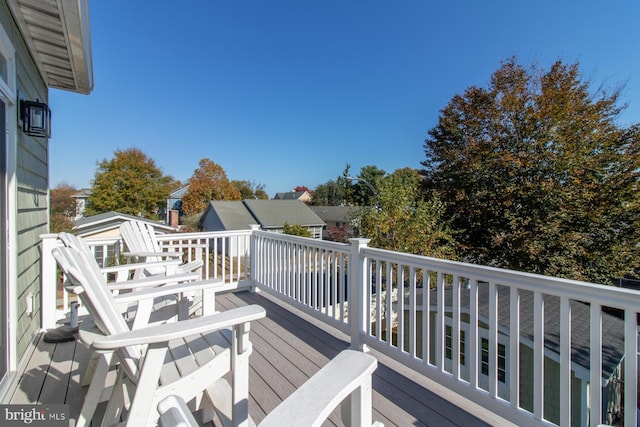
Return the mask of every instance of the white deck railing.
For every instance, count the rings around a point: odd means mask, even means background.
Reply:
[[[637,426],[638,331],[637,318],[640,308],[640,292],[617,288],[369,248],[365,239],[352,239],[349,245],[253,230],[233,232],[176,234],[159,237],[163,245],[184,250],[189,259],[207,259],[204,276],[222,278],[229,289],[251,285],[297,307],[312,316],[350,335],[352,348],[371,347],[519,425],[597,425],[602,422],[613,422],[612,414],[623,414],[625,426]],[[56,317],[47,313],[52,305],[50,288],[55,272],[51,273],[50,245],[56,240],[50,237],[43,239],[43,327],[47,327],[45,320]]]

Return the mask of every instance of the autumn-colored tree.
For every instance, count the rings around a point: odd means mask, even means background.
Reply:
[[[436,197],[425,198],[422,192],[422,179],[418,172],[410,168],[402,168],[378,181],[376,206],[361,207],[357,212],[354,223],[360,224],[360,235],[371,240],[370,245],[374,247],[413,254],[452,259],[456,259],[458,250],[454,231],[450,225],[450,221],[445,215],[446,205]]]
[[[266,187],[262,184],[258,184],[252,181],[244,180],[232,180],[231,183],[240,193],[242,199],[258,199],[265,200],[269,198],[264,189]]]
[[[50,190],[50,231],[53,233],[57,233],[65,231],[70,232],[73,228],[73,219],[76,213],[76,200],[73,196],[77,191],[74,187],[64,182],[59,184],[54,188]]]
[[[308,187],[304,186],[296,186],[293,190],[293,192],[302,192],[307,191],[307,192],[311,193],[311,191]]]
[[[605,283],[612,278],[630,274],[640,263],[640,208],[638,187],[640,167],[640,129],[637,124],[627,127],[618,126],[617,118],[624,107],[618,106],[619,90],[591,90],[591,83],[581,78],[578,64],[568,64],[558,61],[545,71],[534,66],[527,70],[511,57],[494,73],[487,88],[470,87],[461,95],[456,95],[442,111],[438,123],[429,133],[424,145],[426,158],[422,163],[427,184],[447,202],[455,227],[464,231],[459,234],[460,243],[466,248],[465,259],[474,262],[536,273]]]
[[[154,161],[137,148],[131,148],[124,150],[116,150],[112,159],[105,159],[97,163],[97,171],[94,177],[86,211],[87,215],[93,215],[110,211],[115,211],[126,214],[142,216],[148,218],[156,218],[161,208],[165,205],[169,192],[166,179]]]
[[[189,181],[189,187],[187,192],[182,199],[183,204],[182,207],[185,214],[195,214],[203,212],[210,200],[241,200],[242,197],[240,192],[228,179],[226,173],[222,167],[209,159],[205,158],[200,160],[198,169],[196,169]]]

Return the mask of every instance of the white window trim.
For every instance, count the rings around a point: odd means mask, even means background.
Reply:
[[[6,269],[0,279],[7,284],[7,292],[5,304],[8,326],[7,335],[3,344],[8,351],[8,359],[7,374],[17,369],[17,299],[17,231],[15,227],[17,216],[17,184],[16,180],[17,158],[17,120],[16,71],[16,56],[15,49],[4,28],[0,24],[0,53],[6,62],[6,68],[7,80],[0,79],[0,99],[6,103],[5,117],[6,141],[6,191],[4,199],[0,201],[4,206],[5,218],[1,219],[8,225],[5,234],[6,248],[3,253]]]

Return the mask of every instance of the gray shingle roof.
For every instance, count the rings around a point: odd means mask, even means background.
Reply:
[[[253,217],[242,201],[211,201],[209,207],[215,211],[226,230],[243,230],[248,228],[252,224],[258,224],[257,220]]]
[[[272,228],[281,228],[286,222],[290,225],[301,225],[307,227],[312,226],[316,226],[320,227],[325,225],[324,221],[317,215],[305,204],[298,200],[252,200],[248,199],[243,201],[246,207],[265,229]]]

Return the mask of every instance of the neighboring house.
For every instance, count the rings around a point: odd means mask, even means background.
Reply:
[[[160,218],[166,220],[166,224],[176,227],[179,225],[179,217],[183,216],[182,207],[182,198],[187,192],[189,188],[188,186],[183,186],[170,194],[168,199],[167,199],[165,212],[160,212]],[[177,218],[174,213],[172,217],[172,212],[177,212]]]
[[[329,232],[332,227],[339,228],[343,228],[348,235],[353,235],[354,228],[352,222],[352,215],[359,207],[347,206],[310,206],[310,209],[314,211],[326,224],[326,227],[323,231],[323,239],[327,240],[329,237]]]
[[[573,414],[582,414],[582,420],[578,417],[572,417],[574,426],[587,425],[587,406],[590,380],[589,335],[590,313],[589,306],[577,301],[571,301],[572,323],[579,326],[571,331],[572,349],[572,394],[571,409]],[[622,402],[620,377],[623,366],[624,332],[624,320],[603,311],[603,342],[606,347],[602,354],[603,413],[608,423],[612,423],[614,415],[620,412]],[[520,405],[529,410],[533,410],[533,292],[520,291]],[[560,359],[559,312],[559,298],[547,297],[545,301],[545,343],[544,378],[545,396],[559,396]],[[510,370],[510,311],[508,295],[500,295],[498,299],[498,395],[506,398],[509,392]],[[478,339],[478,380],[479,386],[488,390],[489,344],[489,307],[488,286],[479,286],[478,310],[481,327]],[[469,293],[462,290],[460,297],[461,313],[460,332],[461,377],[469,380],[469,366],[465,356],[470,354],[468,341],[469,327]],[[434,287],[429,293],[430,319],[430,360],[435,360],[435,319],[437,308],[437,291]],[[451,316],[447,315],[445,329],[445,366],[450,371],[452,356],[452,331]],[[559,400],[545,401],[544,410],[545,418],[557,423],[561,422]],[[423,329],[422,306],[422,290],[416,290],[416,307],[418,311],[416,322],[416,336],[421,338]],[[445,294],[445,311],[450,314],[452,305],[452,288],[447,286]],[[405,321],[409,322],[408,311],[405,311]],[[406,308],[410,303],[409,298],[405,296]],[[410,329],[407,324],[404,330],[406,335]],[[421,349],[422,345],[418,343],[415,348]]]
[[[0,3],[0,160],[1,176],[0,214],[2,218],[2,229],[0,233],[0,302],[0,346],[3,350],[0,360],[0,402],[10,387],[23,358],[34,345],[34,338],[40,329],[41,263],[40,236],[49,232],[49,134],[49,87],[86,94],[93,90],[93,75],[87,0],[62,0],[52,1],[30,0],[8,0]],[[40,110],[27,115],[27,108]],[[64,111],[53,112],[62,115]]]
[[[309,230],[313,238],[321,239],[324,222],[303,202],[296,200],[288,200],[284,201],[247,199],[242,201],[210,201],[199,221],[199,228],[208,231],[245,230],[251,228],[251,225],[259,225],[263,230],[282,233],[285,223],[292,225],[301,225]],[[231,251],[243,251],[245,248],[230,248]],[[232,241],[227,243],[231,245]]]
[[[88,204],[88,199],[91,194],[91,189],[81,189],[76,193],[72,195],[76,201],[76,207],[75,220],[77,220],[84,217],[85,212]]]
[[[134,216],[112,211],[92,216],[86,217],[75,222],[74,227],[74,234],[84,238],[103,238],[107,239],[114,238],[120,238],[120,225],[125,222],[131,220],[138,220],[152,225],[157,234],[164,234],[178,231],[177,228],[171,227],[158,222]]]
[[[303,202],[296,200],[289,200],[283,201],[247,199],[241,201],[210,201],[200,219],[199,226],[206,231],[220,231],[249,229],[252,224],[258,224],[262,230],[282,233],[285,223],[291,225],[300,225],[309,230],[313,238],[321,239],[325,223]]]
[[[310,192],[306,191],[298,191],[296,192],[290,192],[278,193],[274,196],[273,200],[298,200],[307,203],[311,202],[312,196]]]
[[[133,219],[147,223],[153,226],[157,234],[163,234],[176,232],[177,228],[170,227],[161,223],[129,215],[111,211],[109,212],[83,218],[75,222],[74,229],[74,233],[79,236],[84,238],[103,239],[107,241],[121,238],[120,229],[120,225],[125,222]],[[101,265],[105,266],[117,256],[115,246],[111,244],[95,245],[95,253],[96,259]]]

